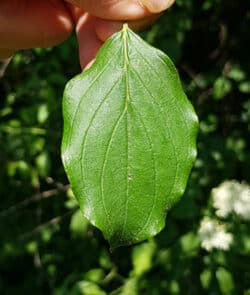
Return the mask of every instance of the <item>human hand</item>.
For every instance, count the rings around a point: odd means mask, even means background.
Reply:
[[[71,11],[76,24],[76,30],[79,46],[80,61],[82,68],[88,66],[95,57],[98,50],[104,41],[114,33],[122,28],[123,23],[127,22],[132,29],[136,31],[140,30],[144,28],[155,21],[163,11],[170,7],[176,0],[90,0],[65,0],[68,2],[75,5],[74,6],[70,5]]]
[[[159,14],[173,4],[175,0],[67,0],[70,4],[67,6],[63,0],[2,0],[0,3],[0,59],[9,58],[17,49],[24,49],[36,47],[50,47],[63,41],[70,35],[74,25],[71,14],[72,14],[75,22],[78,41],[79,43],[80,63],[83,68],[93,60],[99,48],[108,37],[121,28],[123,23],[127,22],[132,29],[137,30],[141,29],[151,23],[158,18]]]
[[[73,27],[73,21],[70,12],[65,4],[62,0],[0,0],[0,59],[4,59],[10,57],[17,49],[26,49],[36,47],[48,47],[53,46],[63,41],[71,34]]]

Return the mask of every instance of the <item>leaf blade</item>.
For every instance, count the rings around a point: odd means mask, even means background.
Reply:
[[[148,45],[125,26],[122,31],[110,38],[100,51],[96,61],[91,69],[73,79],[66,88],[64,96],[64,130],[62,146],[62,154],[63,162],[73,190],[85,215],[91,223],[101,229],[106,239],[108,239],[113,247],[138,242],[148,238],[156,234],[164,227],[166,211],[179,199],[185,188],[188,176],[196,155],[195,142],[197,130],[197,118],[191,105],[183,92],[179,78],[174,66],[167,56],[160,51]]]

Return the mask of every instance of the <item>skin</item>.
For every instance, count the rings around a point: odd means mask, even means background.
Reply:
[[[115,32],[120,30],[124,22],[127,22],[132,29],[137,31],[142,29],[155,21],[163,11],[167,9],[173,4],[175,0],[69,0],[65,1],[61,0],[0,0],[0,59],[5,59],[9,57],[16,51],[20,49],[27,49],[37,47],[49,47],[57,45],[69,37],[75,27],[79,46],[80,63],[83,69],[94,59],[99,48],[105,40]]]

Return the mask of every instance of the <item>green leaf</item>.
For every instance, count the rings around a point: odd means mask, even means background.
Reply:
[[[71,232],[74,237],[81,237],[85,235],[86,235],[88,227],[88,221],[82,216],[82,212],[79,210],[77,210],[72,216],[71,218],[70,227]]]
[[[120,292],[116,294],[123,295],[138,295],[138,285],[137,287],[138,283],[137,278],[131,278],[127,280],[123,286]]]
[[[228,77],[233,80],[237,82],[239,82],[245,79],[246,77],[246,75],[244,71],[236,65],[237,66],[233,66],[231,70],[228,72],[227,77]]]
[[[79,281],[74,287],[70,293],[72,295],[106,295],[106,292],[105,292],[96,284],[92,282],[84,281]]]
[[[220,99],[224,98],[227,94],[231,92],[232,86],[231,81],[223,77],[220,77],[215,81],[214,86],[214,91],[213,89],[214,98],[219,100]]]
[[[246,81],[244,82],[243,82],[239,84],[239,88],[240,92],[248,94],[249,92],[250,94],[250,81]]]
[[[105,275],[104,270],[100,268],[95,268],[97,269],[92,269],[85,273],[84,278],[88,281],[96,283],[100,282],[104,279]]]
[[[204,269],[202,273],[200,275],[200,279],[202,287],[207,290],[209,287],[211,282],[212,276],[212,274],[210,270],[208,269]]]
[[[200,244],[198,236],[193,232],[189,232],[181,237],[179,241],[183,252],[185,253],[186,257],[190,256],[194,256],[197,255],[198,247],[199,249],[199,244]]]
[[[230,272],[228,271],[224,268],[220,267],[216,272],[216,277],[218,281],[221,292],[226,295],[231,294],[235,294],[234,291],[234,283],[233,278]]]
[[[137,277],[141,276],[142,275],[146,272],[150,270],[153,264],[152,260],[154,252],[155,252],[156,245],[153,241],[149,241],[149,242],[138,245],[133,248],[132,257],[133,271],[133,275]]]
[[[43,104],[39,106],[37,115],[37,119],[40,124],[44,124],[47,120],[49,116],[48,104],[47,106],[47,104]]]
[[[184,192],[188,177],[196,155],[195,145],[197,130],[197,118],[192,106],[184,94],[176,69],[168,57],[162,52],[150,46],[125,26],[123,30],[112,36],[102,47],[93,66],[88,70],[74,78],[67,84],[64,95],[63,105],[64,129],[62,147],[62,156],[64,165],[75,195],[86,217],[94,225],[100,229],[113,248],[138,242],[153,236],[163,229],[165,222],[166,211],[176,203]]]
[[[36,165],[38,169],[39,174],[43,177],[44,177],[48,176],[50,171],[51,165],[50,159],[49,155],[47,151],[43,151],[41,154],[36,157],[35,162],[36,160]]]

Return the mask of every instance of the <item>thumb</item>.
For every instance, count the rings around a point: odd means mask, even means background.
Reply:
[[[176,0],[140,0],[141,5],[147,8],[149,12],[154,13],[158,13],[162,12],[167,9],[171,6],[172,6],[175,1]]]
[[[161,12],[168,8],[173,4],[175,0],[66,0],[69,2],[84,9],[86,11],[93,15],[103,19],[116,20],[135,20],[143,18],[152,14]]]

